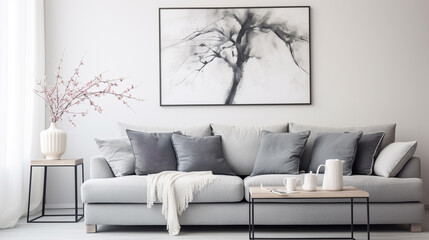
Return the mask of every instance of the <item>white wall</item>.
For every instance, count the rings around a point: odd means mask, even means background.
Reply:
[[[82,72],[82,80],[88,79],[96,74],[107,70],[110,77],[125,76],[133,83],[143,83],[136,93],[146,101],[132,103],[135,114],[113,99],[105,99],[100,103],[105,110],[101,115],[92,111],[87,117],[77,120],[77,127],[73,127],[65,121],[59,126],[68,132],[68,145],[65,157],[84,157],[88,177],[89,159],[99,153],[93,139],[113,136],[117,134],[115,123],[119,121],[134,123],[164,125],[187,125],[201,123],[218,122],[250,124],[289,122],[330,125],[361,125],[385,123],[397,123],[397,141],[418,140],[419,146],[416,155],[421,157],[424,182],[429,182],[429,129],[428,98],[429,80],[429,1],[421,0],[337,0],[287,1],[271,0],[267,1],[247,0],[172,1],[114,0],[46,0],[46,68],[51,78],[60,56],[65,48],[64,67],[66,73],[71,73],[82,56],[86,53],[84,68]],[[213,6],[254,6],[311,5],[311,20],[312,104],[308,106],[159,107],[158,45],[158,7]],[[72,202],[72,172],[64,169],[50,172],[48,203],[59,206]],[[429,191],[425,192],[425,202],[429,204]]]

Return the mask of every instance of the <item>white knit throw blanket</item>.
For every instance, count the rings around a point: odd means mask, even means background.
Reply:
[[[180,231],[180,226],[178,218],[188,206],[189,202],[192,202],[195,193],[199,192],[208,184],[213,182],[216,178],[211,171],[187,172],[167,171],[156,174],[148,175],[147,192],[147,207],[150,208],[153,206],[155,201],[162,201],[162,213],[167,221],[167,229],[170,235],[178,235]]]

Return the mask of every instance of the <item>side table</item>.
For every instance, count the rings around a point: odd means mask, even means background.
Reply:
[[[82,208],[78,208],[78,181],[77,177],[78,173],[78,166],[81,165],[82,177],[81,182],[84,183],[84,166],[82,158],[77,158],[75,159],[47,160],[32,160],[30,167],[29,193],[28,200],[28,206],[27,223],[70,223],[79,222],[84,216],[84,204],[82,204]],[[74,194],[74,214],[45,214],[46,197],[46,193],[47,173],[48,167],[74,167],[74,187],[75,185]],[[44,167],[43,195],[42,200],[42,206],[41,215],[30,219],[31,188],[32,186],[32,175],[33,167]],[[39,219],[43,217],[65,217],[67,216],[73,216],[74,220],[65,221],[63,220],[56,220],[44,221]],[[82,209],[82,214],[77,213],[79,209]]]

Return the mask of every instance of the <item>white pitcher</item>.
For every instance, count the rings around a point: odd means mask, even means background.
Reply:
[[[345,161],[344,160],[334,159],[330,159],[326,160],[325,164],[320,165],[317,169],[317,173],[315,174],[318,174],[321,167],[325,167],[325,169],[322,188],[325,190],[335,191],[339,191],[343,190],[343,165]]]

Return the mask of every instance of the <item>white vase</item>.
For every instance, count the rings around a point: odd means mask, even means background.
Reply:
[[[41,152],[45,155],[47,160],[49,160],[60,159],[61,155],[66,151],[67,136],[66,132],[58,128],[57,129],[56,123],[52,122],[49,128],[41,132],[40,136]]]

